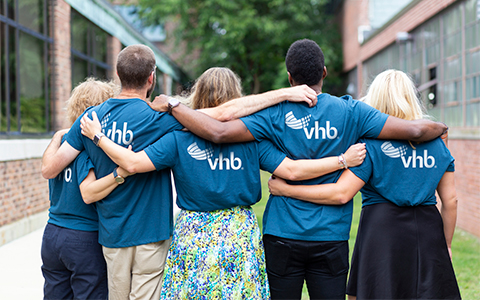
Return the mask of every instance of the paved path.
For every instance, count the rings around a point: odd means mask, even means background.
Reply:
[[[40,251],[44,227],[33,232],[0,247],[0,299],[5,300],[39,300],[43,299],[43,286],[44,280],[41,271],[42,264]]]

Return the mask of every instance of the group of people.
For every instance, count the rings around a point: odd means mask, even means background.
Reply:
[[[345,96],[340,98],[322,92],[323,81],[327,74],[322,51],[314,41],[303,39],[293,43],[287,52],[286,63],[290,88],[243,97],[239,77],[228,68],[210,68],[199,77],[186,101],[162,95],[147,103],[155,84],[155,59],[152,50],[142,45],[127,46],[117,57],[117,72],[122,85],[118,94],[112,84],[90,79],[75,88],[67,106],[73,126],[55,134],[43,157],[41,174],[50,180],[51,208],[42,246],[45,299],[107,299],[142,299],[300,299],[305,281],[311,299],[345,299],[345,294],[362,299],[461,299],[452,266],[450,247],[456,220],[456,200],[453,173],[453,159],[439,136],[448,130],[444,124],[425,119],[411,81],[402,71],[385,71],[374,80],[363,102]],[[349,234],[353,204],[350,200],[361,189],[363,199],[362,216],[347,287]],[[259,168],[272,173],[269,188],[271,193],[263,218],[263,239],[251,206],[261,199]],[[173,227],[173,207],[170,169],[173,174],[180,214]],[[442,215],[437,211],[435,190],[442,200]]]

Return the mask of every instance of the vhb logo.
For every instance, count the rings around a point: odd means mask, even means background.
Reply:
[[[126,146],[132,143],[133,139],[133,133],[132,131],[127,129],[127,122],[123,122],[123,127],[121,130],[119,125],[117,129],[117,122],[114,121],[111,129],[106,130],[108,120],[109,120],[110,113],[106,115],[105,115],[101,122],[102,128],[107,137],[118,144],[122,144]]]
[[[293,129],[303,129],[307,138],[308,139],[312,139],[313,135],[315,139],[323,138],[321,139],[333,139],[337,138],[338,134],[338,130],[334,127],[330,125],[330,121],[326,121],[326,127],[320,127],[318,121],[315,121],[313,128],[307,128],[310,122],[311,116],[312,115],[308,115],[298,120],[294,115],[292,111],[291,111],[285,115],[285,124],[289,127]],[[319,136],[321,132],[321,137]]]
[[[242,165],[241,158],[235,157],[234,152],[230,152],[230,158],[224,157],[222,152],[220,152],[219,157],[212,160],[213,154],[213,148],[208,148],[202,151],[198,146],[196,142],[193,142],[188,148],[187,146],[187,151],[194,159],[199,160],[207,160],[211,169],[212,170],[216,170],[218,165],[218,170],[231,170],[229,169],[237,170],[241,169]]]
[[[389,142],[385,142],[381,145],[381,149],[384,154],[392,158],[396,158],[400,157],[405,168],[410,168],[410,164],[412,168],[417,168],[417,161],[418,163],[418,168],[431,168],[435,167],[435,159],[433,156],[429,155],[427,149],[424,150],[423,156],[417,156],[416,150],[414,149],[411,156],[406,157],[406,153],[407,147],[403,146],[396,148]]]

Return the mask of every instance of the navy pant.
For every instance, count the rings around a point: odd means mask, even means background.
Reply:
[[[44,299],[108,299],[107,277],[106,264],[104,259],[101,245],[98,242],[98,231],[93,232],[74,230],[61,227],[51,224],[47,224],[44,232],[42,244],[41,253],[43,263],[42,268],[42,272],[45,279],[44,290]]]
[[[301,299],[302,289],[305,280],[306,282],[310,299],[345,299],[346,287],[346,282],[348,270],[348,241],[342,241],[323,242],[315,241],[306,241],[287,239],[265,234],[263,238],[265,250],[267,271],[271,294],[271,299]]]

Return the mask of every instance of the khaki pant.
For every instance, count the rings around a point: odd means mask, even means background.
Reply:
[[[104,256],[107,263],[109,298],[110,300],[149,299],[159,300],[163,279],[163,275],[166,257],[171,243],[171,237],[170,239],[154,243],[123,248],[111,248],[103,247]]]

